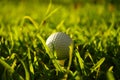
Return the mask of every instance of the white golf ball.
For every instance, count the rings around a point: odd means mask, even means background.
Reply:
[[[61,32],[56,32],[58,33],[55,33],[49,36],[47,40],[46,39],[46,44],[50,50],[54,53],[55,50],[57,54],[55,55],[57,55],[57,59],[60,60],[64,59],[69,58],[69,47],[72,43],[72,39],[67,35],[66,34]]]

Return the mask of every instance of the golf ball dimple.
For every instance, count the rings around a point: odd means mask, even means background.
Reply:
[[[64,59],[69,58],[69,47],[72,43],[72,39],[67,35],[66,34],[61,32],[56,32],[58,33],[55,33],[49,36],[47,40],[46,39],[46,44],[51,51],[54,52],[54,49],[56,51],[57,55],[57,59],[60,60]]]

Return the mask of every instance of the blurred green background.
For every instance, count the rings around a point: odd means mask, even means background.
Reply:
[[[45,44],[43,43],[49,36],[51,34],[59,31],[64,32],[70,36],[73,39],[74,43],[73,58],[71,66],[68,75],[68,80],[119,80],[120,78],[119,74],[120,74],[120,36],[120,0],[0,0],[0,72],[0,80],[16,80],[16,78],[28,80],[56,80],[61,79],[66,72],[58,71],[53,62],[44,46]]]

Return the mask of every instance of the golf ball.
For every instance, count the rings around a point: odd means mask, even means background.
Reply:
[[[56,51],[56,55],[58,60],[62,60],[68,58],[69,58],[69,50],[70,52],[69,47],[72,43],[72,39],[66,34],[61,32],[57,32],[52,34],[51,34],[46,41],[46,44],[50,50],[51,51],[54,53],[54,51]]]

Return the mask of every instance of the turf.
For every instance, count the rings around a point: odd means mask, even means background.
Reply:
[[[70,3],[70,4],[61,4],[49,2],[27,2],[23,0],[17,2],[12,2],[1,1],[0,4],[0,61],[0,80],[27,80],[57,80],[61,79],[74,80],[111,80],[119,80],[120,78],[119,74],[120,74],[120,47],[120,13],[119,9],[115,8],[115,6],[102,4],[82,3],[74,4]],[[71,37],[74,42],[74,47],[72,51],[71,49],[72,55],[72,61],[70,66],[69,63],[69,59],[65,61],[65,67],[61,67],[52,53],[50,52],[45,43],[46,39],[48,38],[50,34],[55,32],[63,32],[67,34]],[[71,68],[65,68],[69,66]]]

